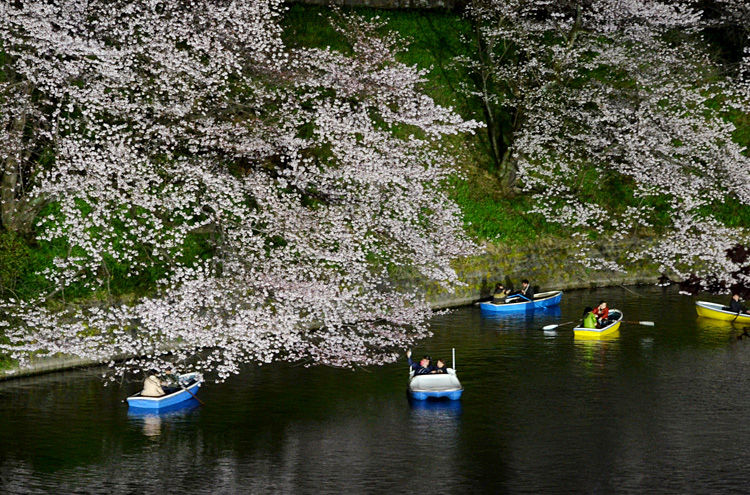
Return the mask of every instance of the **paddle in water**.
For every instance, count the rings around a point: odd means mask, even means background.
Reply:
[[[568,325],[574,323],[576,323],[576,321],[570,321],[564,323],[558,324],[554,324],[548,325],[543,327],[542,330],[546,331],[555,329],[561,326]]]
[[[180,384],[180,387],[184,390],[186,391],[195,399],[202,405],[205,406],[205,403],[200,399],[191,391],[186,387],[184,385]]]

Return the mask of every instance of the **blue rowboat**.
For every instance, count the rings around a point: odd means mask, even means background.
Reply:
[[[151,410],[171,410],[174,405],[194,399],[197,392],[203,381],[202,375],[198,373],[190,373],[179,376],[179,388],[162,396],[154,397],[142,396],[140,391],[126,399],[130,408],[146,409]]]
[[[410,368],[409,374],[408,393],[411,398],[415,400],[442,399],[459,400],[463,391],[463,387],[458,379],[455,368],[455,348],[453,351],[453,368],[447,368],[446,373],[415,374],[413,369]]]
[[[488,302],[484,302],[480,304],[481,310],[490,312],[501,313],[510,313],[532,311],[537,309],[555,306],[559,305],[562,297],[562,291],[550,291],[537,294],[535,294],[533,301],[526,299],[522,296],[508,296],[505,301],[500,303]]]

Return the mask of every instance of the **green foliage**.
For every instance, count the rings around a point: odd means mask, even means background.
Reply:
[[[0,296],[5,297],[19,297],[19,283],[24,275],[28,270],[31,263],[30,249],[26,241],[17,235],[11,232],[2,232],[0,235]]]
[[[750,206],[739,203],[731,200],[721,202],[717,202],[705,208],[706,213],[711,213],[716,218],[731,228],[746,228],[750,223]]]
[[[378,17],[387,23],[387,28],[397,32],[408,41],[408,49],[399,55],[399,60],[406,64],[430,70],[424,88],[426,93],[442,105],[455,107],[462,115],[481,115],[481,109],[477,102],[468,100],[459,90],[459,85],[468,81],[466,70],[453,64],[454,57],[461,55],[469,56],[468,48],[460,39],[471,34],[471,25],[464,17],[457,13],[432,11],[428,13],[411,10],[393,10],[383,11],[366,8],[356,8],[356,12],[366,18]],[[331,9],[295,4],[290,6],[284,20],[284,40],[292,47],[327,48],[349,53],[350,49],[343,37],[334,30],[329,21]]]
[[[750,147],[750,115],[738,112],[734,112],[727,117],[735,125],[736,129],[733,135],[733,139],[738,143],[747,148],[744,153],[747,154]]]
[[[1,233],[0,238],[0,295],[17,297],[28,299],[55,290],[41,273],[53,267],[55,259],[63,259],[79,254],[65,240],[37,241],[20,237],[12,233]],[[105,255],[97,276],[102,280],[102,285],[96,292],[80,284],[74,284],[56,293],[57,297],[68,302],[79,299],[119,297],[137,297],[152,293],[156,288],[156,282],[166,274],[170,268],[168,263],[147,264],[148,269],[135,272],[131,264],[120,261],[109,255]],[[209,259],[213,253],[214,245],[206,234],[193,234],[188,237],[180,249],[166,254],[168,258],[179,257],[185,259]],[[53,217],[59,214],[58,205],[53,203],[42,211],[41,217]],[[118,234],[115,239],[125,239],[127,235],[125,224],[117,224],[113,227]],[[151,255],[148,246],[142,246],[140,256],[145,259]],[[82,202],[78,205],[85,211],[89,206]],[[115,250],[119,246],[115,240]]]
[[[496,177],[477,167],[466,172],[466,179],[456,179],[452,185],[454,198],[464,212],[465,225],[468,233],[476,239],[485,239],[491,242],[506,244],[521,244],[559,233],[559,227],[546,221],[539,214],[527,213],[531,206],[527,197],[519,196],[508,198],[500,194],[500,186]]]
[[[284,19],[284,27],[283,40],[290,47],[324,48],[329,47],[334,50],[345,52],[349,52],[350,48],[340,34],[336,32],[328,18],[331,11],[327,8],[307,6],[295,4],[289,7]]]

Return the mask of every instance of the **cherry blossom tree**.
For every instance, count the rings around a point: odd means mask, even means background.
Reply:
[[[14,311],[5,330],[12,343],[3,347],[24,362],[32,353],[69,354],[111,362],[114,373],[172,366],[214,372],[221,381],[247,361],[265,363],[278,359],[345,366],[393,361],[402,347],[426,335],[430,309],[421,295],[392,285],[390,273],[404,266],[447,286],[458,283],[449,261],[476,249],[462,232],[459,210],[446,194],[452,153],[444,136],[472,131],[479,126],[438,105],[419,90],[425,73],[395,60],[405,43],[384,29],[382,22],[339,13],[336,27],[351,49],[346,54],[329,49],[290,49],[281,41],[281,0],[101,1],[27,1],[0,4],[0,37],[10,78],[2,83],[4,163],[38,163],[40,146],[54,157],[23,184],[26,190],[3,189],[17,201],[54,205],[35,219],[39,240],[66,241],[70,252],[45,273],[54,288],[34,301],[9,301]],[[164,272],[151,295],[131,304],[110,304],[54,311],[45,302],[71,283],[101,291],[116,271],[134,277],[156,266]],[[184,247],[196,238],[210,245],[210,256],[191,256]]]
[[[724,76],[710,57],[701,38],[702,14],[693,1],[595,0],[580,2],[550,2],[542,0],[491,0],[473,3],[470,13],[477,26],[479,45],[485,49],[484,56],[469,64],[478,72],[483,72],[497,92],[488,94],[482,85],[474,94],[509,114],[514,123],[507,150],[511,177],[517,176],[522,189],[530,195],[531,210],[565,226],[580,240],[582,261],[599,268],[622,269],[626,268],[596,254],[592,241],[646,232],[657,234],[655,240],[629,253],[629,259],[651,259],[679,279],[693,273],[726,278],[739,269],[726,252],[747,240],[747,231],[726,225],[715,211],[726,202],[750,205],[750,160],[745,149],[733,140],[734,126],[726,116],[733,111],[748,112],[747,85],[737,78]],[[609,209],[596,200],[604,194],[622,206]]]

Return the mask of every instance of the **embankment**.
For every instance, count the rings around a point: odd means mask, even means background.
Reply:
[[[525,278],[539,291],[575,289],[656,283],[660,274],[655,264],[646,262],[634,263],[625,258],[630,243],[602,243],[596,248],[600,257],[617,261],[622,266],[627,266],[627,273],[585,267],[577,261],[578,246],[571,242],[567,243],[559,239],[520,247],[489,245],[483,254],[458,261],[454,266],[460,279],[467,285],[451,292],[447,292],[436,285],[407,279],[403,286],[423,287],[433,308],[438,309],[468,305],[480,300],[489,298],[496,283],[505,281],[507,276],[519,289],[521,280]],[[631,244],[645,242],[638,239]]]
[[[465,306],[490,297],[495,284],[508,278],[519,288],[521,279],[526,278],[540,291],[588,288],[655,283],[659,274],[657,266],[646,263],[636,264],[628,263],[628,273],[586,268],[576,261],[577,246],[559,241],[513,247],[489,245],[483,254],[457,261],[454,266],[460,279],[466,285],[454,291],[447,291],[435,284],[428,284],[416,277],[405,273],[398,275],[399,284],[404,288],[422,290],[434,309],[440,309]],[[16,368],[0,371],[0,380],[99,364],[94,361],[67,356],[50,358],[39,358],[32,362],[32,367]],[[624,253],[626,245],[609,243],[600,245],[598,249],[602,256],[625,263]]]

